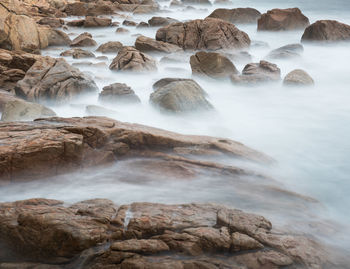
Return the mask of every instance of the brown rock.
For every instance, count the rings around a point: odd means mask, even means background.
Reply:
[[[169,53],[182,51],[182,48],[181,48],[176,45],[175,45],[161,41],[158,41],[151,38],[140,35],[136,40],[135,43],[135,48],[143,52],[158,52]]]
[[[68,27],[69,26],[78,27],[82,27],[84,25],[85,19],[80,19],[78,20],[74,20],[67,22]]]
[[[49,29],[48,32],[47,36],[48,40],[48,45],[51,46],[69,46],[71,43],[72,42],[67,34],[62,31],[54,29]]]
[[[164,242],[160,240],[152,239],[145,240],[129,239],[131,240],[127,240],[120,242],[116,242],[111,245],[111,249],[115,251],[120,251],[137,253],[148,254],[153,254],[161,252],[168,251],[169,247]]]
[[[104,53],[115,53],[119,52],[120,49],[122,49],[123,45],[121,42],[117,41],[110,41],[108,42],[103,44],[98,47],[97,51]]]
[[[99,101],[109,103],[139,103],[141,102],[139,98],[131,88],[125,84],[119,83],[115,83],[108,86],[105,86],[102,91],[99,95]]]
[[[59,18],[45,17],[41,19],[38,22],[38,24],[45,25],[47,25],[53,28],[57,28],[62,27],[63,23],[64,25],[64,20],[63,20]]]
[[[130,32],[128,29],[121,27],[119,27],[116,29],[116,33],[121,34],[126,34]]]
[[[128,20],[124,20],[122,23],[122,25],[127,26],[137,26],[137,23],[133,21]]]
[[[287,9],[274,9],[270,10],[266,13],[262,14],[258,22],[258,30],[276,31],[285,30],[290,30],[305,29],[309,24],[309,19],[303,15],[299,8],[289,8]]]
[[[65,51],[60,54],[60,56],[71,56],[76,59],[85,58],[95,58],[95,56],[92,52],[88,51],[79,48],[75,48],[73,49],[72,49]]]
[[[256,23],[259,18],[260,18],[261,14],[258,10],[251,8],[238,8],[230,9],[218,8],[220,9],[216,9],[207,17],[220,19],[235,24]]]
[[[67,5],[65,5],[65,7],[63,11],[69,16],[83,16],[87,15],[88,10],[88,6],[86,3],[80,2],[70,2],[72,3],[67,3]]]
[[[92,35],[86,32],[85,32],[81,34],[73,40],[70,46],[75,47],[84,47],[95,46],[97,45],[96,40],[95,42],[92,38]]]
[[[178,20],[168,17],[157,17],[155,16],[148,20],[148,24],[153,27],[166,26],[172,23],[179,22]]]
[[[208,0],[180,0],[183,2],[181,3],[188,4],[196,4],[207,5],[211,5],[211,2]]]
[[[290,45],[283,46],[272,51],[267,55],[267,58],[272,59],[286,59],[299,57],[301,56],[300,53],[302,53],[304,49],[302,45],[300,44],[288,44]]]
[[[329,42],[349,40],[350,38],[350,25],[344,24],[334,20],[319,20],[312,24],[306,28],[303,35],[301,39],[303,41],[327,41]]]
[[[86,16],[84,23],[84,27],[106,27],[111,25],[112,21],[110,18],[102,18],[90,16]]]
[[[138,28],[145,28],[149,27],[149,24],[145,22],[141,22],[135,27]]]
[[[284,85],[297,86],[307,86],[314,85],[314,81],[310,75],[306,72],[303,70],[299,69],[295,69],[286,75],[283,82]]]

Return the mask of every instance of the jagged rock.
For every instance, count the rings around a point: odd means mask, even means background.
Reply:
[[[92,39],[92,35],[89,33],[85,32],[81,34],[73,40],[70,46],[75,47],[84,47],[95,46],[97,45],[96,41]]]
[[[123,45],[121,42],[117,41],[110,41],[108,42],[103,44],[98,47],[97,51],[104,53],[115,53],[122,49]]]
[[[285,84],[283,85],[298,86],[305,86],[312,85],[314,84],[314,80],[312,78],[308,73],[303,70],[299,69],[295,69],[286,75],[283,82]]]
[[[304,29],[310,24],[308,18],[302,14],[299,8],[289,8],[287,9],[274,9],[270,10],[266,13],[262,14],[258,22],[258,30],[276,31],[285,30],[291,30]]]
[[[271,51],[267,56],[267,58],[272,59],[286,59],[298,57],[302,56],[299,54],[302,53],[304,49],[302,45],[300,44],[288,44],[290,45],[283,46],[274,50]]]
[[[344,24],[334,20],[319,20],[312,24],[306,28],[301,39],[303,41],[326,41],[330,42],[339,41],[350,40],[350,25]]]
[[[259,18],[260,18],[261,14],[258,10],[251,8],[240,8],[228,9],[220,8],[215,10],[207,17],[215,18],[227,21],[234,24],[238,23],[256,23]]]
[[[123,47],[118,53],[118,54],[113,60],[109,68],[113,70],[130,71],[135,71],[139,72],[146,71],[153,71],[157,70],[157,64],[155,60],[149,56],[132,47]]]
[[[140,35],[136,40],[135,43],[135,48],[143,52],[158,52],[169,53],[182,51],[182,48],[181,48],[176,45],[175,45],[161,41],[158,41],[151,38]]]
[[[190,61],[191,68],[193,74],[202,75],[208,76],[214,78],[226,78],[233,74],[237,74],[238,72],[236,68],[232,62],[228,58],[223,55],[219,53],[209,52],[197,52],[196,54],[191,56]]]
[[[112,84],[104,87],[102,91],[99,95],[99,101],[106,103],[139,103],[141,102],[139,98],[131,88],[125,84],[121,83],[114,83]]]
[[[75,49],[72,49],[65,51],[60,54],[60,56],[71,56],[76,59],[85,58],[95,58],[95,56],[92,52],[78,48],[73,48]]]
[[[178,20],[168,17],[157,17],[155,16],[148,20],[148,24],[153,27],[164,26],[168,25],[172,23],[179,22]]]
[[[196,50],[205,49],[209,50],[230,49],[240,49],[249,47],[250,43],[249,36],[245,33],[237,28],[232,24],[215,18],[207,18],[203,20],[194,20],[183,23],[174,23],[159,29],[156,34],[156,40],[162,41],[177,45],[185,49]]]
[[[110,18],[102,18],[91,16],[86,16],[84,23],[84,27],[106,27],[111,25],[112,21]]]
[[[63,26],[64,22],[64,20],[59,18],[45,17],[41,19],[38,22],[38,24],[45,25],[47,25],[53,28],[58,28]]]

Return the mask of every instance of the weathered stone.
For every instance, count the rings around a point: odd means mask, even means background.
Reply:
[[[63,26],[64,22],[65,21],[59,18],[45,17],[41,19],[38,22],[38,24],[45,25],[47,25],[53,28],[58,28]]]
[[[181,48],[176,45],[175,45],[161,41],[158,41],[151,38],[140,35],[136,40],[135,43],[135,48],[143,52],[158,52],[169,53],[182,51],[182,48]]]
[[[234,24],[255,23],[256,23],[259,18],[260,18],[261,14],[258,10],[251,8],[242,8],[228,9],[221,8],[214,10],[208,17],[220,19]]]
[[[131,32],[127,29],[122,27],[118,27],[116,30],[116,33],[119,34],[125,34]]]
[[[84,47],[95,46],[97,45],[96,41],[92,39],[92,35],[86,32],[85,32],[81,34],[73,40],[70,46],[75,47]]]
[[[84,23],[84,27],[106,27],[111,25],[112,21],[110,18],[102,18],[90,16],[86,16]]]
[[[170,249],[169,248],[163,241],[159,240],[151,239],[145,240],[129,239],[131,240],[127,240],[120,242],[116,242],[111,245],[111,249],[117,251],[132,252],[136,253],[149,254],[153,254],[161,252],[167,251]]]
[[[119,52],[120,49],[122,49],[123,45],[121,42],[117,41],[110,41],[108,42],[103,44],[98,47],[97,51],[104,53],[115,53]]]
[[[105,86],[102,91],[99,95],[99,101],[106,103],[139,103],[141,102],[139,98],[131,88],[125,84],[119,83],[115,83],[108,86]]]
[[[122,23],[122,25],[127,26],[135,26],[138,24],[136,22],[128,20],[124,20]]]
[[[84,25],[85,19],[80,19],[78,20],[74,20],[67,22],[68,27],[69,26],[78,27],[82,27]]]
[[[67,34],[62,31],[54,29],[53,30],[49,29],[47,35],[48,41],[48,45],[51,46],[69,46],[71,43],[72,42]]]
[[[302,45],[300,44],[288,44],[290,45],[283,46],[274,50],[271,51],[267,56],[267,58],[274,59],[287,59],[291,58],[300,57],[300,53],[304,52],[302,51],[304,50]]]
[[[292,71],[285,76],[284,81],[283,80],[284,85],[297,86],[309,86],[314,84],[314,81],[310,75],[306,72],[305,71],[300,69],[297,69]]]
[[[179,22],[178,20],[168,17],[157,17],[155,16],[148,20],[148,24],[153,27],[165,26],[170,24],[172,23]]]
[[[61,53],[60,56],[71,56],[76,59],[85,58],[94,58],[95,56],[92,52],[78,48],[74,48],[69,50],[68,50]]]
[[[303,41],[325,41],[330,42],[339,41],[350,40],[350,25],[344,24],[334,20],[319,20],[312,24],[306,28],[301,39]]]

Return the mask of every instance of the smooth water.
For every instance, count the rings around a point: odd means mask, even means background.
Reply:
[[[114,82],[127,83],[143,101],[141,105],[118,105],[108,108],[117,111],[109,116],[121,121],[140,123],[182,133],[207,135],[231,138],[263,152],[277,160],[277,165],[264,171],[270,175],[284,188],[315,198],[323,204],[324,208],[318,216],[319,219],[328,219],[346,226],[340,232],[343,239],[335,243],[343,245],[346,250],[350,248],[349,232],[350,180],[350,66],[350,43],[319,45],[304,44],[304,51],[300,59],[280,60],[273,60],[281,69],[283,77],[293,69],[300,68],[306,70],[315,80],[315,86],[310,88],[285,88],[281,83],[250,87],[233,86],[229,81],[218,81],[194,78],[208,93],[210,102],[215,106],[215,112],[176,116],[162,114],[148,103],[153,83],[162,77],[192,77],[188,59],[191,54],[185,55],[183,63],[160,63],[158,72],[150,74],[135,74],[109,71],[108,66],[115,55],[107,55],[106,67],[78,66],[80,70],[87,72],[92,76],[100,88]],[[140,174],[125,173],[122,163],[107,169],[97,169],[83,175],[77,173],[67,176],[62,176],[52,180],[14,185],[0,188],[0,201],[7,201],[35,197],[44,197],[60,199],[70,202],[96,197],[109,198],[119,203],[127,203],[135,201],[146,201],[175,203],[188,202],[216,202],[228,204],[259,213],[259,208],[253,208],[251,204],[233,198],[237,190],[219,178],[209,178],[175,181],[169,180],[142,180]],[[204,18],[216,8],[254,7],[261,12],[274,8],[299,7],[311,22],[321,19],[333,19],[350,24],[350,1],[344,0],[273,1],[247,0],[238,0],[229,5],[197,6],[197,10],[169,9],[169,1],[163,1],[159,4],[169,11],[157,14],[157,16],[167,16],[182,20]],[[268,47],[251,47],[252,60],[233,62],[240,71],[247,62],[256,62],[264,58],[271,50],[287,44],[300,42],[302,31],[280,32],[256,32],[256,25],[236,25],[247,33],[253,41],[262,41],[268,43]],[[151,37],[155,36],[156,28],[143,28],[127,27],[131,34],[121,35],[115,34],[116,27],[97,29],[71,28],[66,32],[72,33],[72,38],[81,32],[88,31],[99,44],[109,41],[120,41],[125,45],[133,45],[138,33]],[[85,105],[98,103],[96,94],[67,105],[53,108],[60,117],[85,116]],[[280,210],[277,203],[276,207],[267,212],[271,218],[288,218],[288,210]],[[56,57],[66,48],[50,48],[42,53]],[[130,15],[131,19],[138,22],[150,19],[153,15]],[[102,60],[88,59],[75,60],[66,56],[67,62],[74,63],[88,61],[96,63]],[[114,15],[114,21],[121,22],[125,19]],[[158,60],[165,55],[153,55]],[[94,52],[97,57],[103,54]]]

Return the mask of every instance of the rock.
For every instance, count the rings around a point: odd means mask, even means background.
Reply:
[[[0,112],[2,113],[5,108],[5,107],[8,102],[15,101],[21,101],[23,100],[17,97],[12,93],[0,89]]]
[[[319,20],[312,24],[306,28],[301,39],[303,41],[326,41],[330,42],[339,41],[350,40],[350,25],[344,24],[334,20]]]
[[[288,59],[302,56],[299,54],[302,53],[304,49],[302,45],[300,44],[288,44],[290,45],[283,46],[274,50],[271,51],[267,56],[267,58],[272,59]]]
[[[118,54],[113,60],[110,66],[108,67],[112,70],[131,71],[143,72],[144,71],[153,71],[157,70],[157,64],[155,60],[149,56],[132,47],[123,47],[118,53]]]
[[[218,8],[220,9],[216,9],[207,17],[220,19],[235,24],[240,24],[256,23],[259,18],[260,18],[261,14],[258,10],[251,8],[236,8],[232,9]]]
[[[135,239],[131,239],[129,240],[125,240],[120,242],[116,242],[111,245],[111,250],[117,251],[130,252],[146,254],[153,254],[166,251],[170,251],[168,245],[163,242],[164,241],[154,239],[140,240]]]
[[[287,74],[283,81],[284,85],[297,86],[307,86],[314,85],[314,81],[310,75],[306,72],[305,71],[300,69],[296,69]]]
[[[120,49],[122,49],[123,45],[121,42],[117,41],[110,41],[108,42],[103,44],[99,46],[97,50],[96,51],[104,53],[115,53],[119,52]]]
[[[205,49],[209,50],[230,49],[242,49],[250,46],[250,41],[249,36],[245,33],[237,28],[232,24],[218,19],[211,18],[207,18],[203,20],[194,20],[183,23],[174,23],[159,29],[156,34],[156,40],[167,42],[182,47],[183,49],[198,50]]]
[[[141,22],[135,27],[138,28],[145,28],[149,27],[149,24],[145,22]]]
[[[159,11],[159,7],[158,4],[152,4],[148,5],[140,4],[142,5],[138,5],[133,11],[133,14],[144,14],[153,13]]]
[[[79,20],[74,20],[67,22],[68,27],[69,26],[78,27],[82,27],[84,25],[85,21],[85,19],[77,19]]]
[[[97,91],[97,87],[93,80],[75,68],[70,66],[63,58],[55,59],[48,57],[46,57],[41,60],[36,62],[27,72],[24,78],[18,82],[15,88],[16,94],[30,101],[46,101],[58,103],[66,102],[79,95],[87,93],[95,92]]]
[[[73,40],[70,46],[75,47],[84,47],[95,46],[97,45],[96,40],[95,42],[92,38],[92,35],[86,32],[85,32],[81,34]]]
[[[121,83],[114,83],[112,84],[104,87],[102,91],[99,95],[99,101],[105,103],[140,103],[141,101],[139,98],[131,88],[125,84]]]
[[[84,27],[106,27],[111,25],[112,21],[110,18],[102,18],[91,16],[86,16],[84,23]]]
[[[143,52],[158,52],[169,53],[182,51],[182,48],[181,48],[176,45],[175,45],[161,41],[158,41],[151,38],[140,35],[136,40],[135,43],[135,48]]]
[[[176,7],[183,6],[183,3],[179,0],[172,0],[170,4],[170,7]]]
[[[197,52],[196,54],[191,56],[190,61],[191,68],[193,74],[202,75],[208,76],[214,78],[227,78],[233,74],[237,74],[238,72],[236,68],[232,62],[226,57],[220,53],[210,52]]]
[[[59,18],[45,17],[41,19],[36,23],[43,25],[47,25],[53,28],[58,28],[63,26],[64,22],[65,21]]]
[[[3,111],[2,110],[1,120],[4,121],[31,121],[37,118],[40,118],[56,116],[55,112],[48,108],[40,104],[33,103],[27,102],[23,100],[14,100],[16,101],[11,101],[7,102]]]
[[[117,116],[118,114],[118,112],[114,110],[104,108],[104,107],[96,105],[88,105],[87,107],[86,105],[85,113],[89,116]]]
[[[95,58],[95,56],[92,52],[88,51],[79,48],[75,48],[73,49],[72,49],[65,51],[60,54],[60,56],[71,56],[75,59],[86,58]]]
[[[166,26],[172,23],[179,22],[178,20],[168,17],[157,17],[155,16],[148,20],[148,24],[153,27]]]
[[[208,0],[180,0],[183,2],[181,3],[188,4],[196,4],[207,5],[211,5],[211,2]]]
[[[230,80],[234,83],[245,84],[252,84],[256,83],[276,81],[280,80],[280,70],[276,65],[266,61],[260,61],[260,63],[253,63],[247,64],[244,68],[242,72],[242,75],[232,75]]]
[[[164,86],[157,89],[151,94],[150,99],[151,104],[162,109],[163,110],[171,112],[188,112],[198,110],[208,110],[213,108],[211,104],[207,101],[205,92],[195,81],[191,80],[180,80],[169,83]]]
[[[137,26],[137,23],[133,21],[128,20],[124,20],[122,23],[122,25],[127,26]]]
[[[51,46],[69,46],[72,42],[67,34],[62,31],[54,29],[52,30],[50,29],[47,35],[48,41],[48,45]]]
[[[276,31],[285,30],[292,30],[305,29],[309,24],[309,19],[305,16],[302,13],[299,8],[290,8],[286,9],[274,9],[270,10],[266,13],[262,14],[258,22],[258,30]]]
[[[86,16],[88,11],[88,6],[86,3],[80,2],[70,2],[72,3],[67,3],[67,4],[63,10],[68,16]]]
[[[178,78],[164,78],[162,79],[161,79],[154,83],[152,87],[153,87],[153,90],[156,90],[163,87],[172,82],[181,81],[193,81],[192,79]]]
[[[116,33],[121,34],[126,34],[130,32],[128,29],[121,27],[120,27],[116,29]]]

